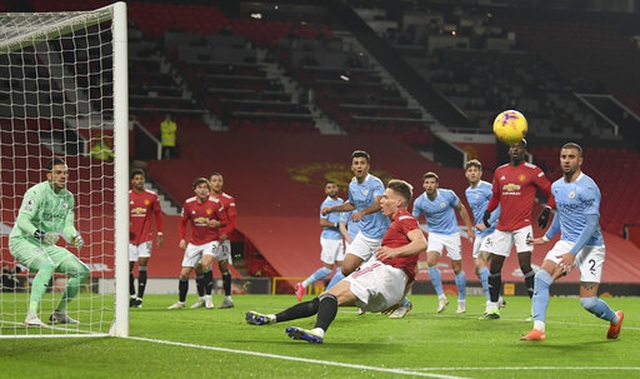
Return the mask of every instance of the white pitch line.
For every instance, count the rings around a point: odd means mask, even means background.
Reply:
[[[517,371],[521,370],[532,371],[592,371],[596,370],[605,371],[640,371],[640,366],[633,366],[621,367],[617,366],[611,367],[606,367],[592,366],[594,367],[584,366],[571,367],[563,366],[543,366],[537,367],[533,366],[527,367],[517,367],[512,367],[436,367],[414,368],[410,368],[411,370],[428,371],[508,371]]]
[[[209,346],[154,339],[139,337],[130,337],[125,338],[141,341],[165,345],[175,346],[199,349],[238,354],[291,361],[328,366],[333,366],[351,369],[364,370],[402,375],[410,375],[424,377],[443,379],[469,379],[464,377],[438,374],[421,372],[404,369],[396,369],[337,362],[288,356],[232,349]]]

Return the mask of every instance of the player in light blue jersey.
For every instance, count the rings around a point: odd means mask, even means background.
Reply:
[[[323,228],[320,236],[321,252],[321,259],[323,266],[316,271],[302,282],[296,284],[295,293],[298,301],[301,301],[307,287],[311,284],[326,277],[332,273],[334,264],[336,265],[336,274],[339,272],[344,258],[344,246],[341,233],[339,228],[340,220],[340,213],[321,214],[323,209],[344,204],[343,198],[338,197],[338,192],[339,188],[336,182],[332,181],[327,181],[323,190],[327,196],[320,206],[320,224]]]
[[[47,181],[39,183],[28,189],[23,198],[19,213],[9,238],[9,251],[17,260],[32,272],[37,272],[33,280],[29,305],[25,325],[39,327],[47,326],[38,317],[39,306],[55,271],[70,276],[61,299],[49,319],[51,323],[79,324],[66,313],[68,303],[76,296],[81,286],[89,276],[90,269],[72,253],[63,247],[56,245],[60,237],[74,245],[79,252],[84,243],[82,238],[74,226],[74,197],[66,188],[69,169],[63,160],[54,157],[47,165]]]
[[[487,265],[489,254],[486,250],[486,246],[490,246],[495,229],[495,225],[500,213],[500,206],[492,212],[489,221],[488,228],[483,221],[484,214],[492,194],[492,184],[481,179],[483,173],[482,164],[478,159],[473,159],[465,162],[465,176],[469,182],[469,186],[464,192],[472,214],[475,226],[475,239],[473,247],[473,255],[476,274],[479,278],[487,299],[486,313],[489,309],[490,295],[488,282],[489,272]],[[499,303],[502,308],[507,303],[500,296]]]
[[[360,222],[351,219],[351,215],[354,211],[348,212],[340,212],[340,223],[339,227],[344,241],[346,250],[349,248],[360,229]],[[332,278],[327,286],[327,291],[345,277],[342,273],[342,267],[336,270],[336,274]]]
[[[427,253],[427,261],[431,281],[438,296],[438,305],[437,312],[441,313],[445,310],[449,302],[444,293],[440,271],[437,266],[439,258],[446,248],[447,255],[451,260],[458,292],[458,304],[457,313],[466,313],[466,276],[462,268],[462,253],[460,232],[454,210],[458,211],[467,228],[469,240],[473,243],[475,238],[475,232],[466,208],[452,190],[439,188],[439,176],[433,172],[428,172],[422,176],[422,185],[425,192],[414,201],[413,210],[413,216],[419,218],[422,213],[425,217],[429,235]]]
[[[560,153],[560,165],[564,176],[552,184],[552,190],[556,203],[556,214],[550,227],[543,237],[531,239],[527,242],[536,245],[546,243],[559,232],[561,233],[559,240],[547,254],[540,269],[535,276],[535,287],[532,299],[532,307],[534,322],[533,329],[520,339],[523,340],[546,340],[546,312],[549,302],[549,287],[557,279],[567,274],[574,266],[580,270],[580,305],[597,317],[610,323],[607,335],[607,339],[615,339],[619,336],[624,316],[622,311],[614,312],[607,303],[597,297],[605,256],[605,247],[599,224],[601,194],[596,182],[580,170],[583,160],[582,148],[578,144],[570,142],[563,146]]]

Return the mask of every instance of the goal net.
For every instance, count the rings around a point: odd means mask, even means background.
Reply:
[[[0,261],[2,268],[2,281],[0,285],[0,337],[58,337],[107,335],[126,336],[128,332],[128,200],[128,109],[126,38],[126,5],[122,2],[92,11],[39,13],[0,13],[0,197],[2,205],[0,216]],[[30,187],[47,180],[46,164],[54,157],[64,159],[69,169],[66,186],[74,198],[74,225],[84,240],[84,246],[79,250],[70,242],[61,237],[57,245],[66,248],[90,268],[89,278],[80,285],[79,293],[66,307],[67,315],[81,323],[77,324],[50,323],[49,318],[60,302],[69,277],[59,266],[48,285],[37,314],[47,327],[25,327],[36,272],[12,256],[9,246],[10,235],[21,206],[24,194]],[[44,209],[41,214],[43,219],[60,209]],[[48,254],[36,246],[32,254]]]

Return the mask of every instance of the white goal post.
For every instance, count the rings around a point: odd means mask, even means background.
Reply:
[[[128,264],[129,212],[128,199],[129,173],[128,61],[127,56],[127,11],[125,2],[117,3],[91,11],[26,13],[0,13],[0,202],[0,264],[2,268],[2,281],[0,285],[0,338],[111,336],[126,337],[129,333],[129,275]],[[66,314],[81,322],[77,324],[52,324],[45,327],[27,327],[24,323],[30,304],[31,287],[35,272],[31,272],[12,255],[9,248],[10,235],[27,189],[47,179],[45,165],[53,158],[62,158],[68,166],[67,188],[74,196],[75,227],[86,242],[80,251],[63,238],[57,243],[77,256],[90,270],[89,278],[80,286],[80,292],[66,305]],[[38,317],[48,325],[49,315],[58,307],[69,277],[62,272],[54,275],[39,306]]]

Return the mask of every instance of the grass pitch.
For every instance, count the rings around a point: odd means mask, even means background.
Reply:
[[[455,297],[451,297],[449,309],[440,315],[436,313],[437,297],[421,295],[409,296],[415,307],[405,319],[391,319],[379,314],[357,315],[355,308],[341,308],[322,345],[290,340],[283,331],[287,326],[312,327],[316,317],[268,326],[254,326],[244,323],[244,313],[250,309],[265,313],[274,313],[296,303],[294,295],[247,295],[234,297],[236,307],[232,309],[166,310],[177,298],[169,295],[147,295],[142,309],[130,309],[130,338],[0,339],[0,366],[3,376],[14,378],[166,378],[170,377],[269,378],[356,378],[428,377],[433,378],[627,378],[640,376],[640,303],[637,298],[606,298],[612,308],[625,310],[626,317],[619,340],[606,340],[607,323],[582,310],[578,298],[552,298],[548,313],[547,340],[542,342],[518,341],[533,325],[525,320],[530,314],[530,299],[521,297],[507,297],[507,308],[502,311],[500,320],[478,320],[484,308],[484,298],[476,296],[467,298],[467,314],[455,314]],[[221,303],[221,296],[215,296],[216,304]],[[187,306],[196,300],[189,296]]]

